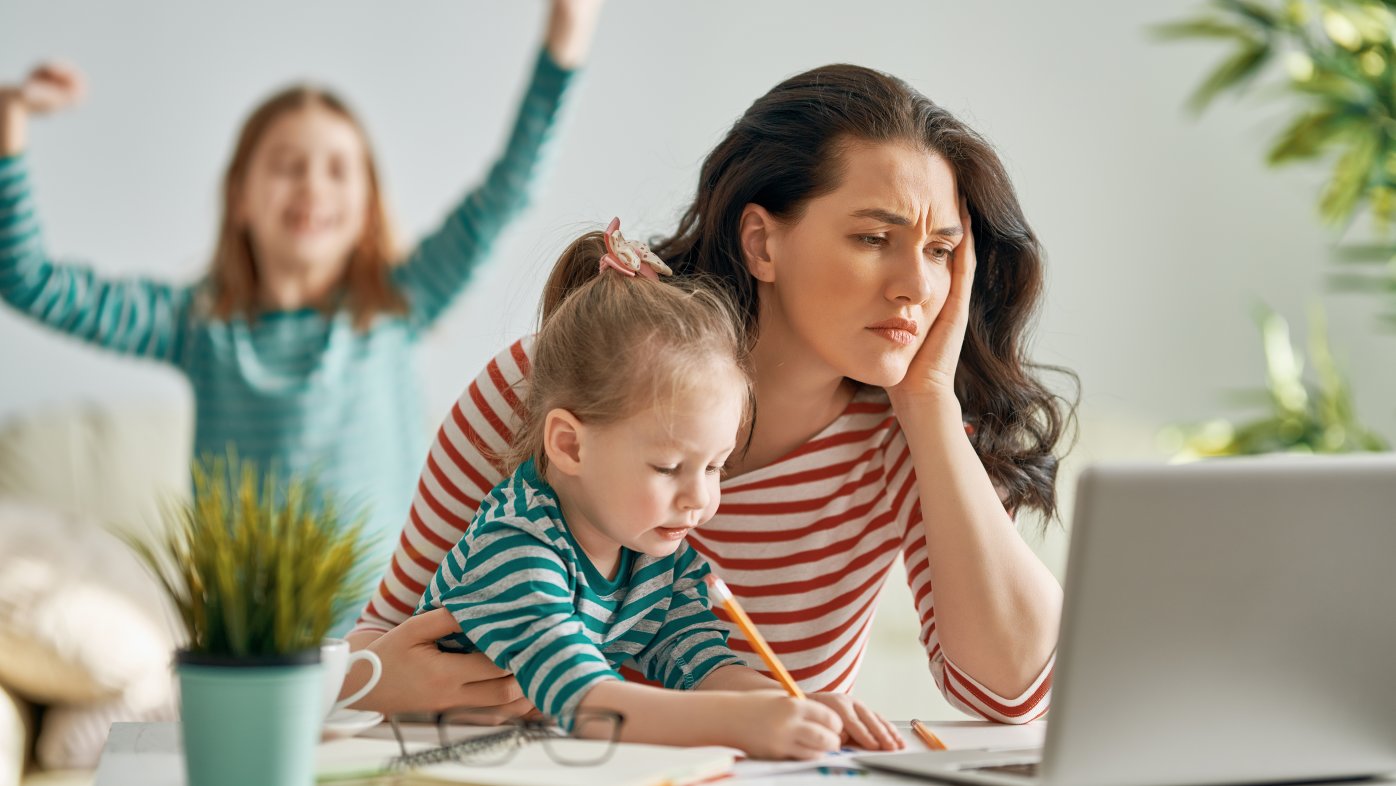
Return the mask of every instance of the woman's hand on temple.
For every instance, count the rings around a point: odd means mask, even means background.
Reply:
[[[913,359],[902,382],[887,389],[894,403],[900,398],[947,397],[954,400],[954,381],[969,318],[971,295],[977,262],[972,228],[966,200],[962,194],[959,200],[960,224],[964,233],[952,256],[950,289],[939,313],[931,325],[925,341]]]
[[[459,631],[458,623],[446,609],[437,609],[408,619],[365,645],[361,636],[350,636],[355,649],[369,649],[377,654],[383,665],[381,681],[354,708],[388,713],[407,712],[433,712],[458,707],[490,708],[502,719],[522,716],[535,710],[512,674],[500,669],[481,653],[466,654],[443,652],[437,648],[437,639]],[[341,695],[347,695],[359,687],[368,674],[365,668],[361,674],[356,670],[347,676]]]

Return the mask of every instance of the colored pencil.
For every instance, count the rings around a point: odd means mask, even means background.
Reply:
[[[715,575],[710,573],[704,578],[709,587],[737,626],[765,663],[773,675],[793,698],[804,699],[805,695],[741,607],[725,583]]]
[[[913,718],[910,722],[911,728],[924,743],[932,750],[942,751],[947,749],[946,745],[923,723]]]

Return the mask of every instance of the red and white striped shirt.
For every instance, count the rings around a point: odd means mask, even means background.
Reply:
[[[688,537],[690,545],[712,563],[802,688],[810,692],[851,691],[863,657],[878,596],[898,552],[903,555],[933,679],[951,704],[970,715],[1004,723],[1022,723],[1041,717],[1049,706],[1052,661],[1019,697],[996,695],[948,660],[940,647],[916,481],[907,444],[884,390],[865,387],[833,423],[796,450],[769,465],[723,481],[721,505],[715,517]],[[355,629],[385,631],[409,617],[444,556],[462,537],[483,498],[504,474],[485,457],[505,447],[522,415],[523,386],[530,372],[529,338],[500,353],[467,389],[440,428],[419,482],[411,512],[387,573]],[[752,653],[750,646],[735,629],[730,644],[737,653]]]

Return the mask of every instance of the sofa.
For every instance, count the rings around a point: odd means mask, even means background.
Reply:
[[[111,722],[126,720],[171,720],[175,718],[171,655],[179,639],[177,623],[160,589],[117,533],[149,538],[161,531],[161,509],[187,492],[191,417],[187,403],[114,407],[76,404],[10,418],[0,425],[0,786],[89,784]]]

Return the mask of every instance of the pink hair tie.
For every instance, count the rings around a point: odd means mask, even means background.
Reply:
[[[610,268],[630,277],[634,277],[637,273],[643,277],[657,280],[662,275],[666,276],[673,275],[673,271],[643,242],[626,240],[621,233],[619,217],[612,220],[603,234],[606,251],[599,261],[598,274]]]

